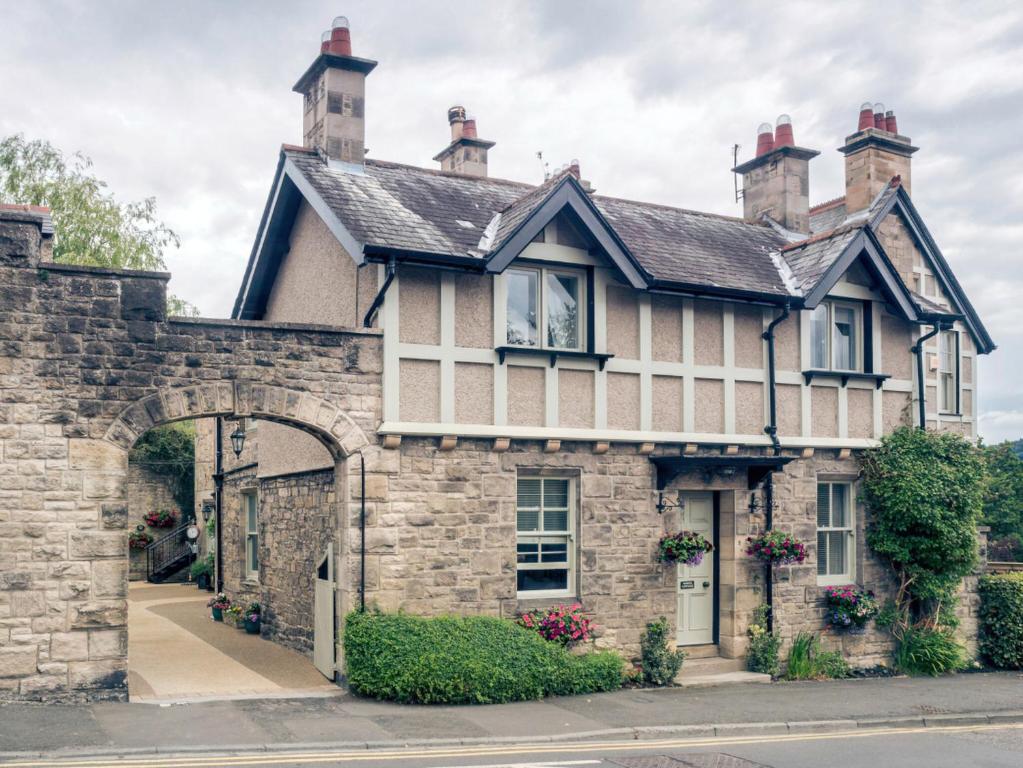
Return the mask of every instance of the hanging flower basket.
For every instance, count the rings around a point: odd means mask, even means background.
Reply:
[[[792,535],[781,531],[768,531],[757,536],[747,538],[746,554],[773,565],[787,565],[803,563],[807,556],[806,546]]]
[[[129,534],[128,541],[129,547],[134,550],[145,550],[154,540],[152,536],[146,532],[134,531]]]
[[[872,591],[858,589],[855,585],[828,587],[825,591],[825,600],[827,607],[827,619],[834,629],[855,632],[864,628],[869,621],[879,613],[879,605]]]
[[[147,525],[154,528],[168,528],[174,526],[177,519],[174,514],[166,510],[151,512],[145,515],[144,519]]]
[[[695,566],[701,563],[705,555],[713,550],[713,545],[699,533],[690,531],[682,531],[661,538],[658,547],[658,561],[664,564],[682,564],[690,566]]]

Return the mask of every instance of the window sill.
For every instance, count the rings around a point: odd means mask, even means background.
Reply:
[[[867,373],[856,371],[848,371],[824,369],[809,369],[802,372],[806,384],[809,385],[814,378],[836,378],[841,379],[841,386],[846,386],[850,380],[874,381],[876,388],[880,389],[884,381],[892,377],[888,374]]]
[[[597,360],[600,371],[604,369],[606,361],[615,355],[604,353],[597,353],[575,350],[565,350],[536,347],[529,347],[508,345],[496,347],[495,350],[498,354],[500,364],[504,365],[506,354],[520,354],[529,356],[550,357],[550,367],[555,367],[558,358]]]
[[[578,597],[575,593],[570,591],[540,591],[521,593],[516,593],[516,601],[518,605],[518,610],[525,608],[541,608],[548,607],[554,601],[564,602],[565,601],[580,602]]]
[[[822,588],[841,586],[856,585],[856,579],[848,574],[841,576],[818,576],[816,581],[817,587]]]

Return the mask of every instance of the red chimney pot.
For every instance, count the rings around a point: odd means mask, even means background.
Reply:
[[[333,20],[330,32],[329,42],[324,51],[321,43],[321,52],[329,52],[331,55],[346,56],[352,56],[352,50],[350,32],[348,19],[343,16],[338,16]]]
[[[462,136],[466,138],[477,138],[477,127],[475,118],[469,118],[464,120],[462,127]]]
[[[774,136],[773,129],[770,123],[764,122],[758,128],[757,144],[756,153],[756,157],[760,157],[771,152],[774,148]]]
[[[786,146],[794,146],[794,135],[790,117],[786,114],[782,114],[777,118],[775,131],[774,144],[775,149]]]
[[[874,114],[874,127],[881,130],[885,130],[885,112],[884,105],[880,102],[874,104],[873,108]]]
[[[857,131],[861,131],[874,126],[874,121],[873,104],[870,102],[865,102],[861,105]]]
[[[898,133],[897,120],[894,111],[889,110],[885,116],[885,130],[896,135]]]

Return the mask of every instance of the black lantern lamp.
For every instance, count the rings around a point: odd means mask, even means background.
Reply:
[[[239,458],[243,450],[246,436],[242,423],[240,421],[236,428],[230,435],[230,439],[236,458]]]
[[[663,514],[665,511],[673,509],[684,510],[684,500],[682,497],[682,492],[678,491],[674,502],[665,499],[665,495],[662,491],[658,491],[658,502],[655,508],[658,514]]]
[[[213,504],[209,502],[204,502],[201,507],[203,521],[208,523],[213,512]]]

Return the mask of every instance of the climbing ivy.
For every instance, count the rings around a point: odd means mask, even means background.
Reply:
[[[985,465],[979,451],[961,436],[902,427],[883,438],[880,446],[865,452],[862,461],[866,499],[872,518],[867,539],[869,546],[892,566],[900,583],[899,602],[913,621],[929,618],[937,623],[950,605],[962,579],[973,570],[977,562],[976,525],[982,509],[985,487]]]

